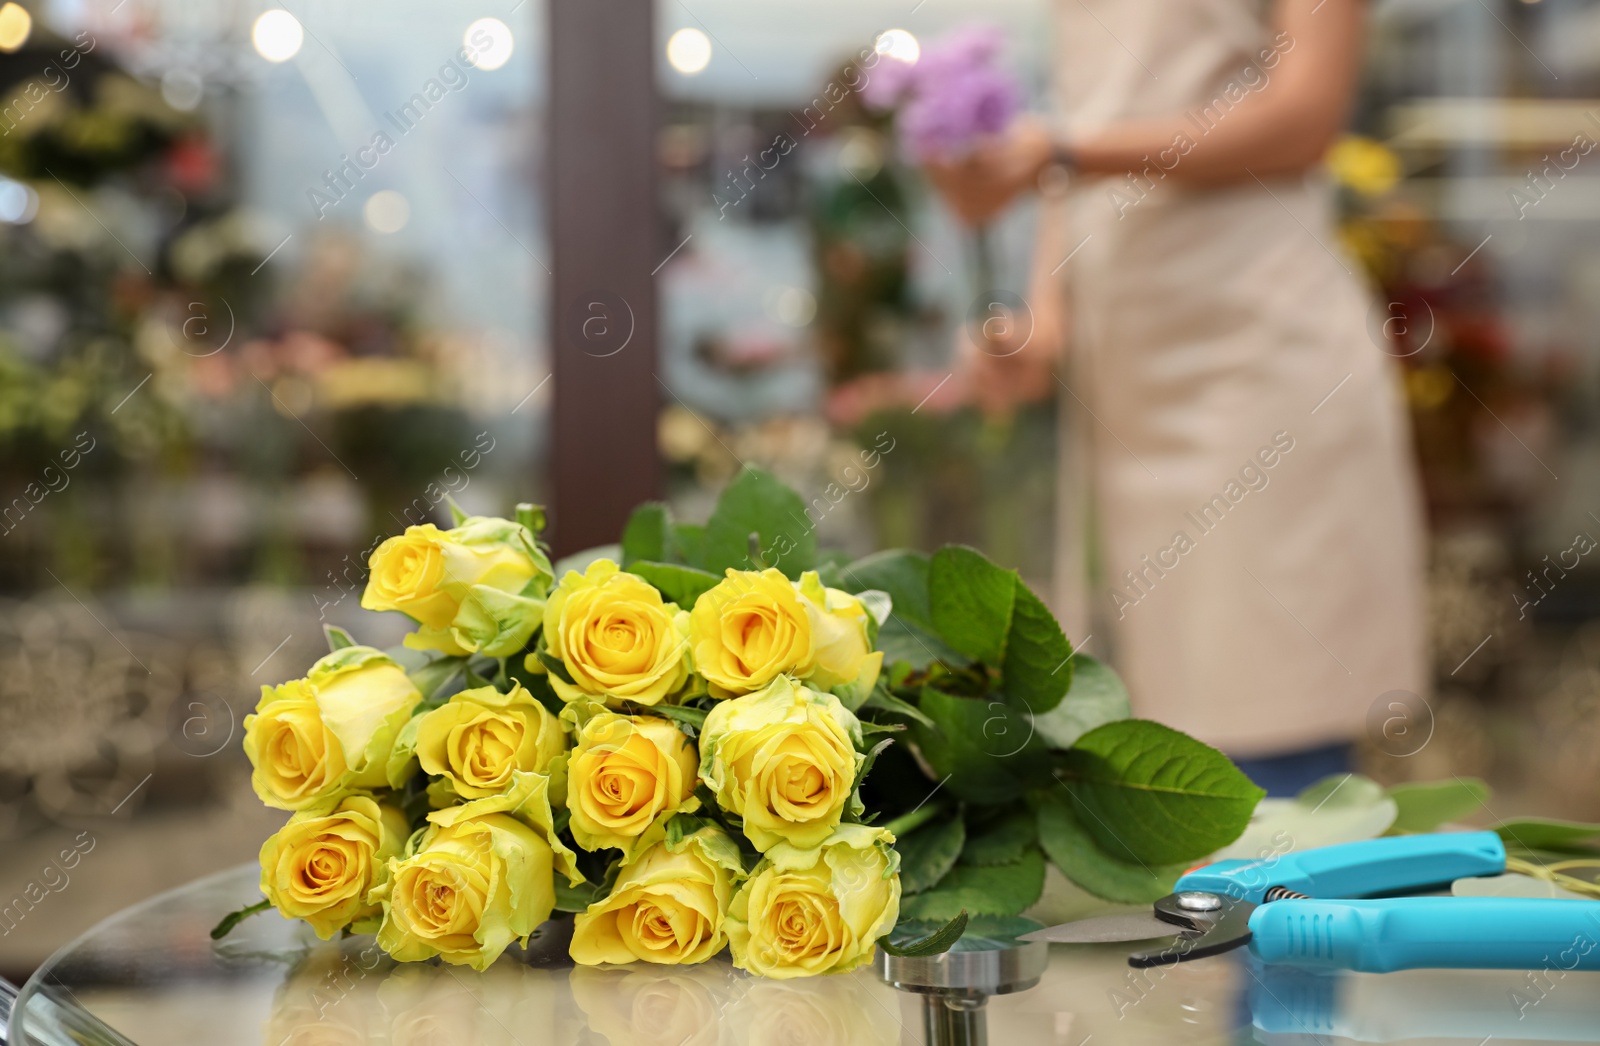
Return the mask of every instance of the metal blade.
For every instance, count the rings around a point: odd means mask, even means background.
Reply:
[[[1193,928],[1170,938],[1165,946],[1158,949],[1138,951],[1129,956],[1129,965],[1138,968],[1148,968],[1201,958],[1231,950],[1250,942],[1249,916],[1257,906],[1249,902],[1223,897],[1221,908],[1193,921]],[[1169,900],[1164,898],[1158,906]],[[1179,914],[1175,909],[1171,914]]]
[[[1139,911],[1125,912],[1089,918],[1042,929],[1021,936],[1019,940],[1058,943],[1106,943],[1139,941],[1172,936],[1174,928],[1172,923],[1156,918],[1148,908]]]

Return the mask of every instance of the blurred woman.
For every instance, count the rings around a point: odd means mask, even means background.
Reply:
[[[929,172],[958,216],[976,225],[1037,184],[1069,183],[1063,194],[1047,194],[1035,268],[1033,337],[973,351],[972,382],[987,394],[1023,398],[1054,389],[1063,405],[1059,566],[1061,607],[1075,637],[1097,632],[1130,686],[1136,710],[1220,746],[1278,794],[1345,767],[1371,707],[1387,708],[1388,692],[1425,689],[1419,507],[1396,371],[1369,329],[1367,293],[1336,239],[1331,192],[1319,162],[1344,125],[1359,72],[1364,4],[1349,0],[1057,0],[1060,123],[1019,125],[1005,140]]]

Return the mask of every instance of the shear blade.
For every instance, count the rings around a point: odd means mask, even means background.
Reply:
[[[1248,943],[1251,937],[1249,918],[1256,906],[1249,902],[1223,897],[1221,909],[1192,919],[1189,927],[1169,939],[1166,945],[1157,949],[1137,951],[1129,956],[1129,965],[1136,968],[1146,968],[1193,960],[1225,952]],[[1157,904],[1167,903],[1168,898]]]

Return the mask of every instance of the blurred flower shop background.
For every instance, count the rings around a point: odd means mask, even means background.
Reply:
[[[151,0],[41,0],[0,7],[0,854],[0,906],[62,846],[90,833],[71,903],[46,899],[0,920],[0,974],[20,980],[54,948],[110,911],[196,875],[249,860],[277,820],[254,803],[236,733],[257,692],[323,650],[324,622],[382,646],[397,626],[358,609],[370,549],[405,524],[442,520],[446,494],[472,512],[505,513],[515,500],[548,501],[553,402],[549,187],[549,13],[541,0],[454,5],[420,0],[198,4]],[[1378,290],[1370,332],[1402,365],[1431,525],[1430,620],[1436,687],[1397,736],[1379,702],[1363,768],[1385,782],[1478,774],[1495,783],[1499,804],[1582,818],[1600,817],[1600,557],[1600,342],[1600,76],[1600,7],[1577,0],[1380,0],[1371,7],[1368,69],[1352,132],[1328,158],[1341,190],[1344,244]],[[768,468],[805,495],[822,542],[851,550],[970,542],[1048,592],[1054,530],[1056,406],[1043,402],[1001,417],[982,413],[950,373],[971,296],[962,232],[856,92],[863,53],[913,63],[924,42],[974,17],[973,4],[701,0],[657,5],[658,468],[667,500],[696,519],[744,462]],[[1052,49],[1044,0],[1003,0],[980,13],[1001,29],[1026,108],[1047,110]],[[999,284],[1026,285],[1033,216],[1019,207],[991,230]]]

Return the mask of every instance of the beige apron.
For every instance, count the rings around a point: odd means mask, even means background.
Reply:
[[[1107,652],[1130,686],[1136,714],[1158,719],[1238,755],[1257,755],[1356,738],[1378,697],[1394,689],[1422,693],[1426,685],[1419,506],[1396,367],[1368,335],[1368,297],[1334,233],[1330,191],[1319,174],[1306,179],[1271,178],[1202,190],[1159,180],[1142,197],[1122,179],[1083,180],[1071,192],[1056,240],[1071,260],[1059,269],[1074,334],[1064,378],[1058,605],[1075,640],[1098,630],[1087,648]],[[1271,73],[1259,53],[1275,44],[1259,6],[1247,0],[1058,0],[1060,89],[1068,134],[1113,121],[1188,112],[1197,143],[1230,79],[1235,99]],[[1293,62],[1292,41],[1280,40],[1280,63]]]

